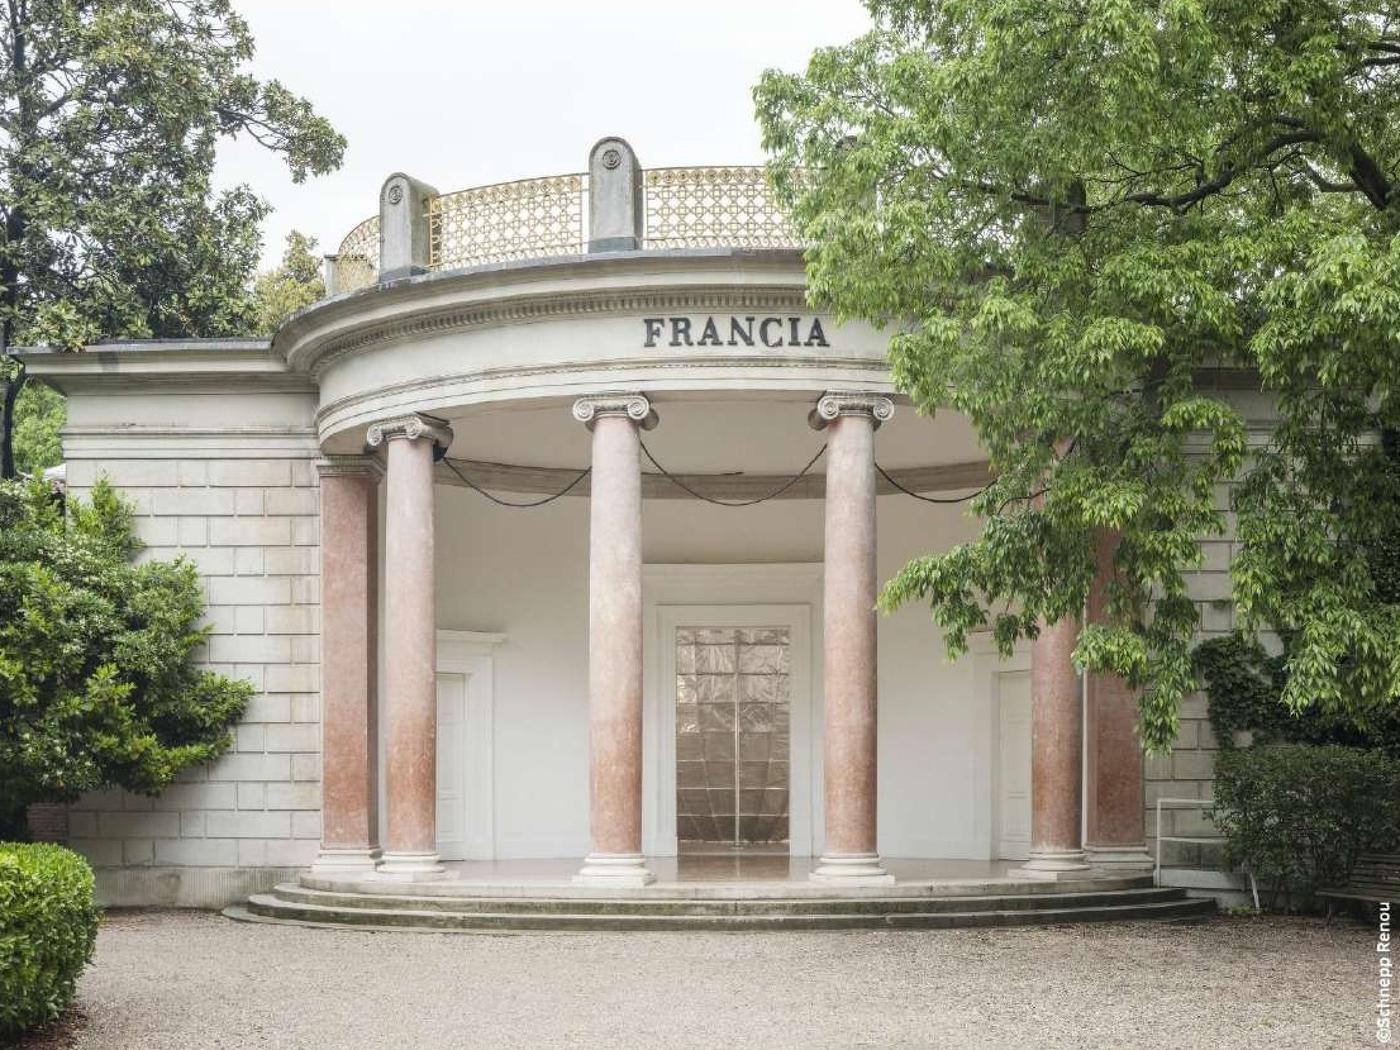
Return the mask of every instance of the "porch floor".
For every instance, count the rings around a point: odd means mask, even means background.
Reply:
[[[784,852],[718,849],[703,851],[683,851],[679,856],[647,858],[647,865],[656,878],[655,885],[722,882],[781,883],[809,884],[809,876],[818,864],[818,858],[792,856]],[[445,862],[451,880],[466,884],[510,882],[568,883],[583,864],[583,858]],[[949,880],[989,881],[1007,878],[1007,872],[1020,862],[1005,861],[953,860],[883,858],[884,867],[901,883],[930,883]]]

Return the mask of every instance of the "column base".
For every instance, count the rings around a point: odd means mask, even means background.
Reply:
[[[877,853],[861,854],[823,855],[809,877],[811,881],[847,886],[886,886],[895,884],[895,878],[884,869]]]
[[[1032,850],[1029,858],[1023,866],[1008,870],[1010,876],[1044,880],[1080,879],[1091,877],[1091,868],[1085,861],[1085,853],[1081,850]]]
[[[375,870],[380,860],[381,853],[378,847],[362,848],[335,848],[322,846],[310,869],[310,874],[320,876],[333,876],[369,873]]]
[[[642,887],[655,881],[655,877],[646,866],[643,854],[598,854],[594,853],[585,858],[583,866],[573,877],[572,882],[579,885],[612,886],[629,888]]]
[[[375,874],[377,878],[396,881],[431,881],[445,876],[445,869],[440,862],[440,855],[436,852],[385,851]]]
[[[1093,868],[1112,875],[1130,875],[1146,873],[1154,869],[1155,863],[1145,843],[1122,845],[1086,845],[1085,854],[1086,862]]]

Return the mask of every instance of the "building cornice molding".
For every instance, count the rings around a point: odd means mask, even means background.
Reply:
[[[824,429],[841,416],[859,416],[870,418],[876,428],[893,417],[894,403],[891,397],[875,391],[829,391],[820,397],[809,416],[809,422],[813,429],[819,430]]]
[[[248,427],[194,429],[173,425],[69,425],[61,430],[66,459],[161,459],[182,458],[201,459],[246,457],[250,458],[309,459],[320,455],[320,445],[315,430],[307,427]]]
[[[96,392],[105,394],[159,390],[218,393],[236,391],[315,393],[318,387],[311,377],[291,371],[282,356],[265,340],[180,340],[99,344],[77,352],[36,349],[15,350],[15,355],[23,360],[29,373],[66,394]]]
[[[801,288],[710,286],[685,289],[646,289],[527,294],[481,304],[441,306],[355,327],[353,331],[329,337],[311,350],[292,349],[288,358],[318,379],[326,370],[356,355],[405,340],[468,331],[555,320],[703,310],[724,311],[736,310],[813,312]]]
[[[376,480],[384,475],[384,465],[376,455],[327,455],[316,461],[316,469],[319,477],[368,477]]]

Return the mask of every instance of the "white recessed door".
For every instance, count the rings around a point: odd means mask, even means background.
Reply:
[[[998,813],[998,857],[1007,860],[1025,860],[1029,857],[1031,824],[1031,694],[1029,671],[1007,671],[994,676],[999,714]]]
[[[472,678],[468,673],[440,673],[436,678],[437,701],[436,755],[437,773],[436,827],[438,852],[444,860],[465,860],[465,842],[467,827],[466,757],[468,752],[466,719],[467,687]]]
[[[473,632],[439,631],[437,635],[436,689],[437,709],[436,744],[436,826],[438,852],[444,860],[494,859],[494,771],[493,766],[494,652],[505,636]]]

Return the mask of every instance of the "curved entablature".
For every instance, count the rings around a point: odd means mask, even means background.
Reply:
[[[831,389],[891,390],[885,352],[888,336],[861,322],[842,324],[807,304],[802,260],[795,251],[712,250],[615,252],[419,276],[383,286],[373,294],[341,296],[293,317],[274,340],[292,370],[312,376],[320,392],[318,431],[328,449],[352,448],[372,421],[406,410],[453,416],[564,401],[597,390],[633,390],[667,398],[757,398],[804,401]]]

